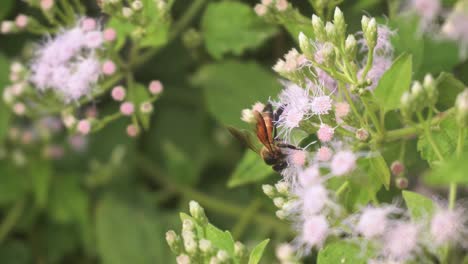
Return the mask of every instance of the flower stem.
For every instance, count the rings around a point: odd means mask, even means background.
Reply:
[[[345,181],[337,190],[335,194],[338,198],[349,186],[349,181]]]
[[[25,204],[25,200],[23,199],[19,199],[8,212],[6,216],[0,226],[0,243],[2,243],[6,238],[9,233],[15,225],[22,214],[24,209]]]
[[[196,200],[206,208],[220,213],[234,217],[239,217],[245,212],[245,208],[233,203],[216,198],[214,198],[208,195],[193,189],[188,186],[181,185],[175,182],[170,180],[168,176],[163,174],[161,170],[145,156],[141,154],[137,154],[137,166],[149,175],[157,183],[161,185],[166,189],[192,200]],[[262,213],[256,212],[252,219],[254,221],[260,224],[269,226],[279,233],[284,234],[289,234],[289,227],[284,223],[268,215]]]
[[[456,159],[460,159],[462,154],[466,129],[463,127],[459,127],[458,133],[458,137],[456,149]],[[450,184],[449,197],[449,209],[452,210],[454,209],[456,200],[457,192],[457,185],[456,183],[452,183]]]
[[[431,122],[429,117],[426,121],[420,111],[419,113],[418,111],[417,116],[420,122],[424,124],[424,133],[431,146],[437,157],[440,161],[444,161],[445,160],[439,147],[432,137],[432,134],[430,130]]]
[[[245,212],[241,215],[238,221],[232,230],[232,234],[234,238],[239,239],[242,235],[243,234],[252,218],[254,217],[256,212],[260,209],[261,205],[261,200],[257,198],[253,201],[251,203],[248,208],[246,208]]]

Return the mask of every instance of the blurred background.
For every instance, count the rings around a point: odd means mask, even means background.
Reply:
[[[124,120],[114,121],[98,132],[86,137],[73,137],[60,130],[54,137],[53,143],[46,146],[35,144],[31,138],[41,131],[21,122],[12,123],[12,116],[0,102],[0,246],[0,263],[176,263],[165,241],[165,232],[169,229],[180,229],[179,212],[188,210],[188,202],[195,199],[204,207],[211,222],[220,228],[231,230],[235,239],[253,245],[266,238],[271,238],[263,263],[275,263],[274,248],[280,243],[289,241],[294,236],[288,225],[275,217],[275,208],[261,190],[261,183],[274,183],[280,177],[269,169],[258,165],[262,160],[233,140],[225,128],[226,124],[248,128],[240,119],[241,110],[255,103],[276,96],[281,87],[271,67],[290,49],[296,45],[290,33],[298,30],[268,23],[257,17],[252,9],[258,1],[189,1],[177,0],[171,11],[173,20],[177,21],[194,2],[199,5],[187,27],[175,38],[135,71],[136,79],[143,84],[159,78],[164,85],[164,93],[154,105],[150,128],[135,139],[126,136]],[[427,72],[437,74],[444,70],[453,69],[465,83],[468,77],[461,74],[468,66],[459,60],[457,46],[450,42],[435,42],[428,38],[417,37],[417,24],[394,19],[399,0],[360,0],[343,2],[340,6],[346,17],[350,32],[359,31],[361,15],[369,14],[397,29],[399,40],[396,45],[397,53],[407,50],[412,52],[418,65],[415,75],[421,77]],[[0,35],[0,90],[8,84],[10,63],[22,53],[27,42],[40,40],[35,36],[23,33],[12,35]],[[2,0],[0,4],[0,20],[14,19],[18,13],[34,14],[22,0]],[[314,10],[307,1],[290,1],[305,17],[310,18]],[[94,0],[87,0],[88,15],[107,21]],[[238,8],[224,10],[217,5],[224,2],[239,2]],[[102,99],[96,112],[105,112],[110,100]],[[414,147],[414,153],[407,154],[413,164],[421,163]],[[52,155],[56,145],[63,155]],[[444,5],[449,6],[455,1],[444,1]],[[425,50],[419,49],[421,43],[425,43]]]

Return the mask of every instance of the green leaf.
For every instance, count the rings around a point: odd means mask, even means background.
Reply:
[[[395,60],[389,70],[383,75],[378,84],[375,90],[374,94],[377,100],[386,112],[387,111],[399,108],[400,103],[400,99],[403,93],[408,90],[411,83],[412,67],[412,56],[408,54],[403,54]]]
[[[273,74],[265,70],[260,66],[253,62],[244,63],[233,61],[227,61],[220,63],[210,64],[203,67],[197,72],[192,80],[194,84],[203,88],[207,104],[208,109],[217,120],[223,124],[230,125],[239,128],[244,127],[248,127],[247,124],[240,119],[242,109],[248,108],[257,101],[265,101],[271,96],[277,94],[280,90],[280,86]]]
[[[463,82],[454,77],[451,73],[442,72],[438,77],[436,81],[436,85],[440,95],[437,104],[437,108],[441,111],[447,110],[449,108],[453,107],[456,99],[457,95],[464,90],[465,86]]]
[[[266,239],[256,246],[255,246],[250,255],[248,264],[258,264],[263,255],[265,248],[269,242],[269,239]]]
[[[426,216],[431,216],[434,210],[434,205],[432,200],[424,196],[414,192],[407,191],[403,191],[403,197],[405,201],[410,213],[413,220],[418,220],[423,218]]]
[[[430,184],[435,186],[446,185],[453,183],[468,185],[468,179],[467,175],[468,169],[468,153],[466,153],[459,159],[453,158],[442,163],[438,166],[424,178],[426,183]],[[465,138],[465,142],[467,141]]]
[[[159,224],[159,217],[151,207],[147,206],[139,201],[128,201],[108,195],[102,200],[98,202],[96,210],[96,224],[97,248],[103,264],[126,264],[130,263],[141,264],[166,263],[162,256],[167,248],[164,244],[163,231]]]
[[[390,171],[386,162],[380,153],[378,153],[369,158],[370,164],[370,169],[377,177],[380,181],[385,187],[388,190],[390,186],[391,175]]]
[[[48,197],[49,188],[52,176],[52,172],[50,164],[48,161],[37,161],[29,165],[30,173],[33,184],[33,189],[35,198],[35,202],[38,207],[43,208],[46,206]]]
[[[452,117],[448,117],[440,123],[439,128],[433,128],[432,133],[432,137],[435,143],[441,151],[442,156],[447,157],[452,157],[454,153],[456,148],[456,144],[458,136],[458,126],[455,119]],[[439,161],[439,160],[432,147],[430,143],[424,134],[421,134],[419,137],[417,147],[420,153],[422,158],[429,162],[430,165],[433,166],[435,162]],[[464,148],[468,147],[468,135],[466,135],[464,141]]]
[[[62,175],[62,177],[56,177],[51,187],[49,198],[49,205],[48,210],[51,218],[59,223],[79,223],[88,217],[88,197],[86,193],[82,188],[79,181],[80,177],[75,175]]]
[[[334,242],[327,245],[324,249],[319,252],[317,262],[319,264],[343,263],[354,264],[363,264],[367,263],[367,256],[369,256],[371,252],[367,249],[368,250],[367,254],[362,254],[362,250],[367,250],[365,249],[361,249],[358,244],[353,244],[342,241],[337,241],[339,242]]]
[[[124,45],[127,37],[135,30],[135,26],[128,21],[119,19],[114,17],[112,17],[107,24],[109,26],[108,27],[112,28],[116,31],[116,35],[117,37],[115,41],[115,48],[116,50],[120,50]]]
[[[236,55],[240,55],[247,49],[251,49],[259,46],[276,32],[275,28],[265,23],[256,15],[251,7],[243,3],[237,2],[226,2],[210,3],[207,7],[202,19],[201,25],[206,47],[210,54],[217,59],[221,59],[224,54],[231,52]]]
[[[234,245],[235,243],[233,238],[229,231],[224,231],[224,232],[213,225],[212,224],[208,224],[206,228],[206,238],[212,242],[214,246],[220,249],[226,250],[229,254],[230,256],[234,256]]]
[[[0,162],[0,206],[8,205],[21,198],[26,195],[29,191],[31,187],[30,183],[30,179],[26,173],[22,170],[16,167],[10,160],[4,160]]]
[[[412,55],[413,61],[412,69],[414,72],[418,72],[418,70],[423,61],[424,52],[425,46],[424,47],[425,42],[420,33],[419,16],[409,16],[405,15],[405,17],[398,16],[391,20],[389,24],[396,32],[392,38],[392,43],[395,49],[395,53],[399,55],[401,54],[408,53]],[[385,20],[380,23],[386,23]]]
[[[8,241],[0,246],[0,259],[2,264],[27,264],[34,263],[32,253],[30,247],[26,244],[18,240],[11,240],[13,241]]]
[[[0,13],[0,20],[3,20],[10,12],[14,6],[15,2],[14,0],[3,0],[1,4]]]
[[[192,185],[197,182],[200,170],[199,163],[195,163],[186,153],[175,145],[170,142],[164,142],[163,147],[163,151],[166,157],[165,162],[166,171],[170,172],[173,179],[178,182],[182,184],[188,185]]]
[[[3,140],[7,134],[9,127],[11,113],[8,107],[5,105],[3,100],[1,100],[0,103],[0,144],[4,141]],[[3,90],[7,85],[9,82],[9,64],[7,59],[4,55],[0,53],[0,93],[3,94]],[[2,8],[0,8],[0,10],[3,10],[3,5],[2,3]],[[9,0],[8,2],[7,0],[7,6],[8,4]],[[1,19],[1,14],[0,17]]]
[[[228,187],[235,187],[250,183],[259,182],[265,179],[272,174],[272,168],[264,163],[260,156],[256,153],[252,151],[246,151],[243,157],[240,161],[232,174],[228,183]]]
[[[425,36],[424,39],[424,53],[422,62],[421,66],[418,71],[417,78],[421,78],[427,73],[437,74],[443,71],[451,71],[460,61],[458,45],[455,42],[448,40],[437,39],[433,37],[429,37]]]

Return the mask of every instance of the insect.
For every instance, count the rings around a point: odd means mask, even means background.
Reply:
[[[283,150],[286,148],[297,150],[300,148],[286,143],[281,142],[276,139],[277,133],[276,122],[283,111],[283,107],[281,107],[274,113],[271,104],[267,104],[261,113],[257,111],[254,111],[254,115],[256,120],[256,134],[263,146],[260,150],[252,143],[249,132],[238,130],[232,127],[227,127],[231,134],[248,147],[261,156],[265,163],[272,166],[273,170],[280,172],[288,167],[287,155]]]

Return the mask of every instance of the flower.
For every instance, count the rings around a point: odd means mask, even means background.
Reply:
[[[312,216],[306,219],[303,224],[302,227],[300,238],[305,247],[310,248],[314,247],[321,248],[323,245],[329,233],[329,225],[324,215],[315,215],[317,216]]]
[[[317,160],[320,161],[325,162],[330,160],[332,156],[333,152],[332,151],[329,147],[323,146],[319,148],[316,153]]]
[[[161,82],[157,80],[150,82],[149,89],[150,93],[154,95],[160,94],[163,90],[163,86]]]
[[[255,13],[259,16],[264,16],[267,12],[268,11],[267,6],[266,6],[262,4],[257,4],[254,8]]]
[[[302,213],[306,220],[309,216],[314,215],[320,212],[324,208],[326,204],[329,204],[329,200],[327,188],[319,184],[318,185],[314,185],[303,189],[299,195],[302,202]]]
[[[295,166],[303,166],[306,162],[307,156],[307,152],[303,150],[290,150],[288,154],[288,163]]]
[[[48,11],[49,10],[54,6],[55,2],[54,0],[41,0],[40,2],[40,6],[44,11]]]
[[[120,86],[117,86],[112,89],[111,94],[112,98],[116,101],[123,101],[126,95],[126,91],[125,91],[124,87]]]
[[[321,182],[320,175],[320,171],[317,165],[313,165],[308,167],[303,170],[298,171],[298,180],[302,187],[307,187],[318,184]]]
[[[117,36],[117,34],[115,30],[116,29],[110,28],[108,28],[104,30],[103,35],[104,40],[108,42],[111,42],[115,40]]]
[[[84,135],[89,134],[89,133],[91,129],[91,123],[87,120],[80,120],[77,125],[77,129],[80,133]]]
[[[401,221],[394,221],[388,229],[383,238],[383,250],[382,248],[383,255],[390,259],[398,261],[403,261],[408,260],[412,258],[412,254],[416,251],[418,244],[418,239],[420,228],[416,223]]]
[[[15,19],[15,23],[18,28],[25,28],[28,24],[29,19],[28,16],[27,16],[23,14],[19,14]]]
[[[386,205],[388,206],[374,207],[369,206],[363,209],[359,215],[358,221],[355,226],[355,231],[366,239],[369,240],[374,239],[383,235],[387,228],[390,222],[388,216],[393,213],[398,212],[397,208],[391,205]]]
[[[102,66],[102,72],[106,75],[110,75],[114,74],[116,70],[116,66],[114,62],[110,60],[108,60],[104,62]]]
[[[462,245],[467,243],[466,238],[468,235],[468,230],[465,225],[467,224],[467,217],[462,209],[456,208],[454,211],[447,208],[438,207],[436,211],[432,217],[430,224],[430,233],[433,239],[432,241],[438,246],[448,243],[461,243]]]
[[[440,0],[411,0],[410,3],[409,8],[416,12],[421,18],[422,28],[424,29],[436,19],[441,10],[441,4]]]
[[[130,125],[128,125],[126,129],[127,135],[130,137],[135,137],[137,136],[139,132],[139,128],[136,126],[132,124]]]
[[[334,129],[328,125],[326,124],[322,124],[317,132],[317,136],[320,141],[323,142],[327,142],[331,141],[334,135]]]
[[[62,97],[65,102],[75,101],[85,95],[89,95],[95,85],[96,85],[101,74],[100,63],[95,51],[100,47],[102,42],[99,37],[101,33],[98,31],[85,32],[80,25],[63,31],[38,48],[32,61],[29,79],[31,82],[39,91],[52,90]]]
[[[345,150],[343,151],[338,151],[333,157],[330,164],[331,172],[332,174],[337,176],[341,176],[350,172],[356,167],[356,163],[357,157],[352,151]]]
[[[134,107],[133,103],[129,102],[123,102],[120,107],[120,111],[123,115],[128,116],[132,115],[134,112]]]
[[[337,118],[341,119],[345,117],[349,114],[350,110],[350,105],[346,102],[337,102],[335,105],[335,114],[336,118]]]
[[[324,95],[322,96],[318,96],[313,98],[311,103],[311,107],[312,111],[315,115],[321,115],[328,114],[328,113],[332,108],[332,99],[328,96]]]

